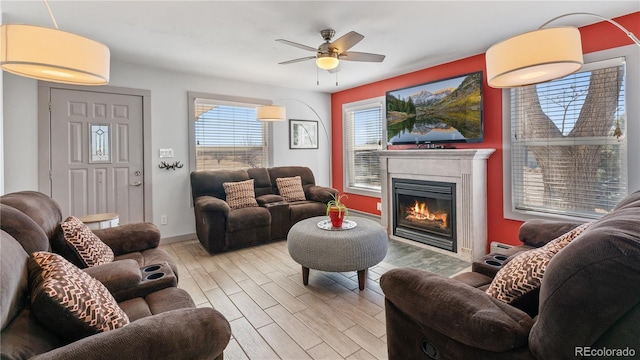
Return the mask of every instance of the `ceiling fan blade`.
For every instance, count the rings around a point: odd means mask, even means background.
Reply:
[[[315,48],[301,44],[283,39],[277,39],[275,40],[281,43],[296,47],[301,48],[301,49],[310,51],[317,52],[317,48]]]
[[[300,62],[316,58],[316,56],[309,56],[307,57],[299,58],[287,61],[282,62],[278,63],[282,65],[288,64]]]
[[[348,33],[337,39],[330,44],[330,49],[337,49],[338,53],[342,53],[346,51],[355,45],[363,39],[364,39],[364,36],[354,31]]]
[[[371,53],[357,52],[344,52],[339,55],[340,60],[352,61],[373,62],[381,62],[385,59],[385,55],[375,54]]]

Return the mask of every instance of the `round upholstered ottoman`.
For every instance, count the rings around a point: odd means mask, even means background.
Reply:
[[[348,229],[325,229],[318,226],[319,222],[327,220],[326,215],[303,220],[293,225],[287,236],[288,248],[291,257],[302,266],[303,284],[308,285],[309,269],[332,272],[358,271],[359,290],[364,290],[365,276],[366,270],[382,261],[386,255],[388,247],[388,237],[383,227],[375,221],[357,217],[349,217],[349,221],[355,222],[356,226]]]

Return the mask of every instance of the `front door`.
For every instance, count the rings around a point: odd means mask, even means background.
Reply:
[[[143,98],[140,96],[51,88],[50,115],[51,135],[51,158],[50,177],[52,198],[58,202],[62,210],[63,218],[71,215],[78,216],[100,213],[118,213],[121,224],[140,222],[144,221],[143,150]]]

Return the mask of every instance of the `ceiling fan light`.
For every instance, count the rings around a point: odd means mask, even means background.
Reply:
[[[320,69],[327,70],[335,69],[339,64],[339,60],[336,53],[331,53],[333,54],[319,55],[316,60],[316,64]]]
[[[540,29],[521,34],[495,44],[485,52],[488,84],[495,88],[505,88],[523,86],[539,83],[563,77],[579,70],[583,63],[583,58],[580,34],[578,29],[574,27],[557,27]]]
[[[256,112],[256,117],[258,121],[269,122],[280,121],[284,121],[286,118],[286,108],[282,106],[271,105],[267,106],[261,106],[257,107]]]

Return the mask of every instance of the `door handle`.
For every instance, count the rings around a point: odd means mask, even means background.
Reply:
[[[140,181],[136,181],[132,183],[131,182],[131,186],[141,186],[142,184],[142,182]]]

